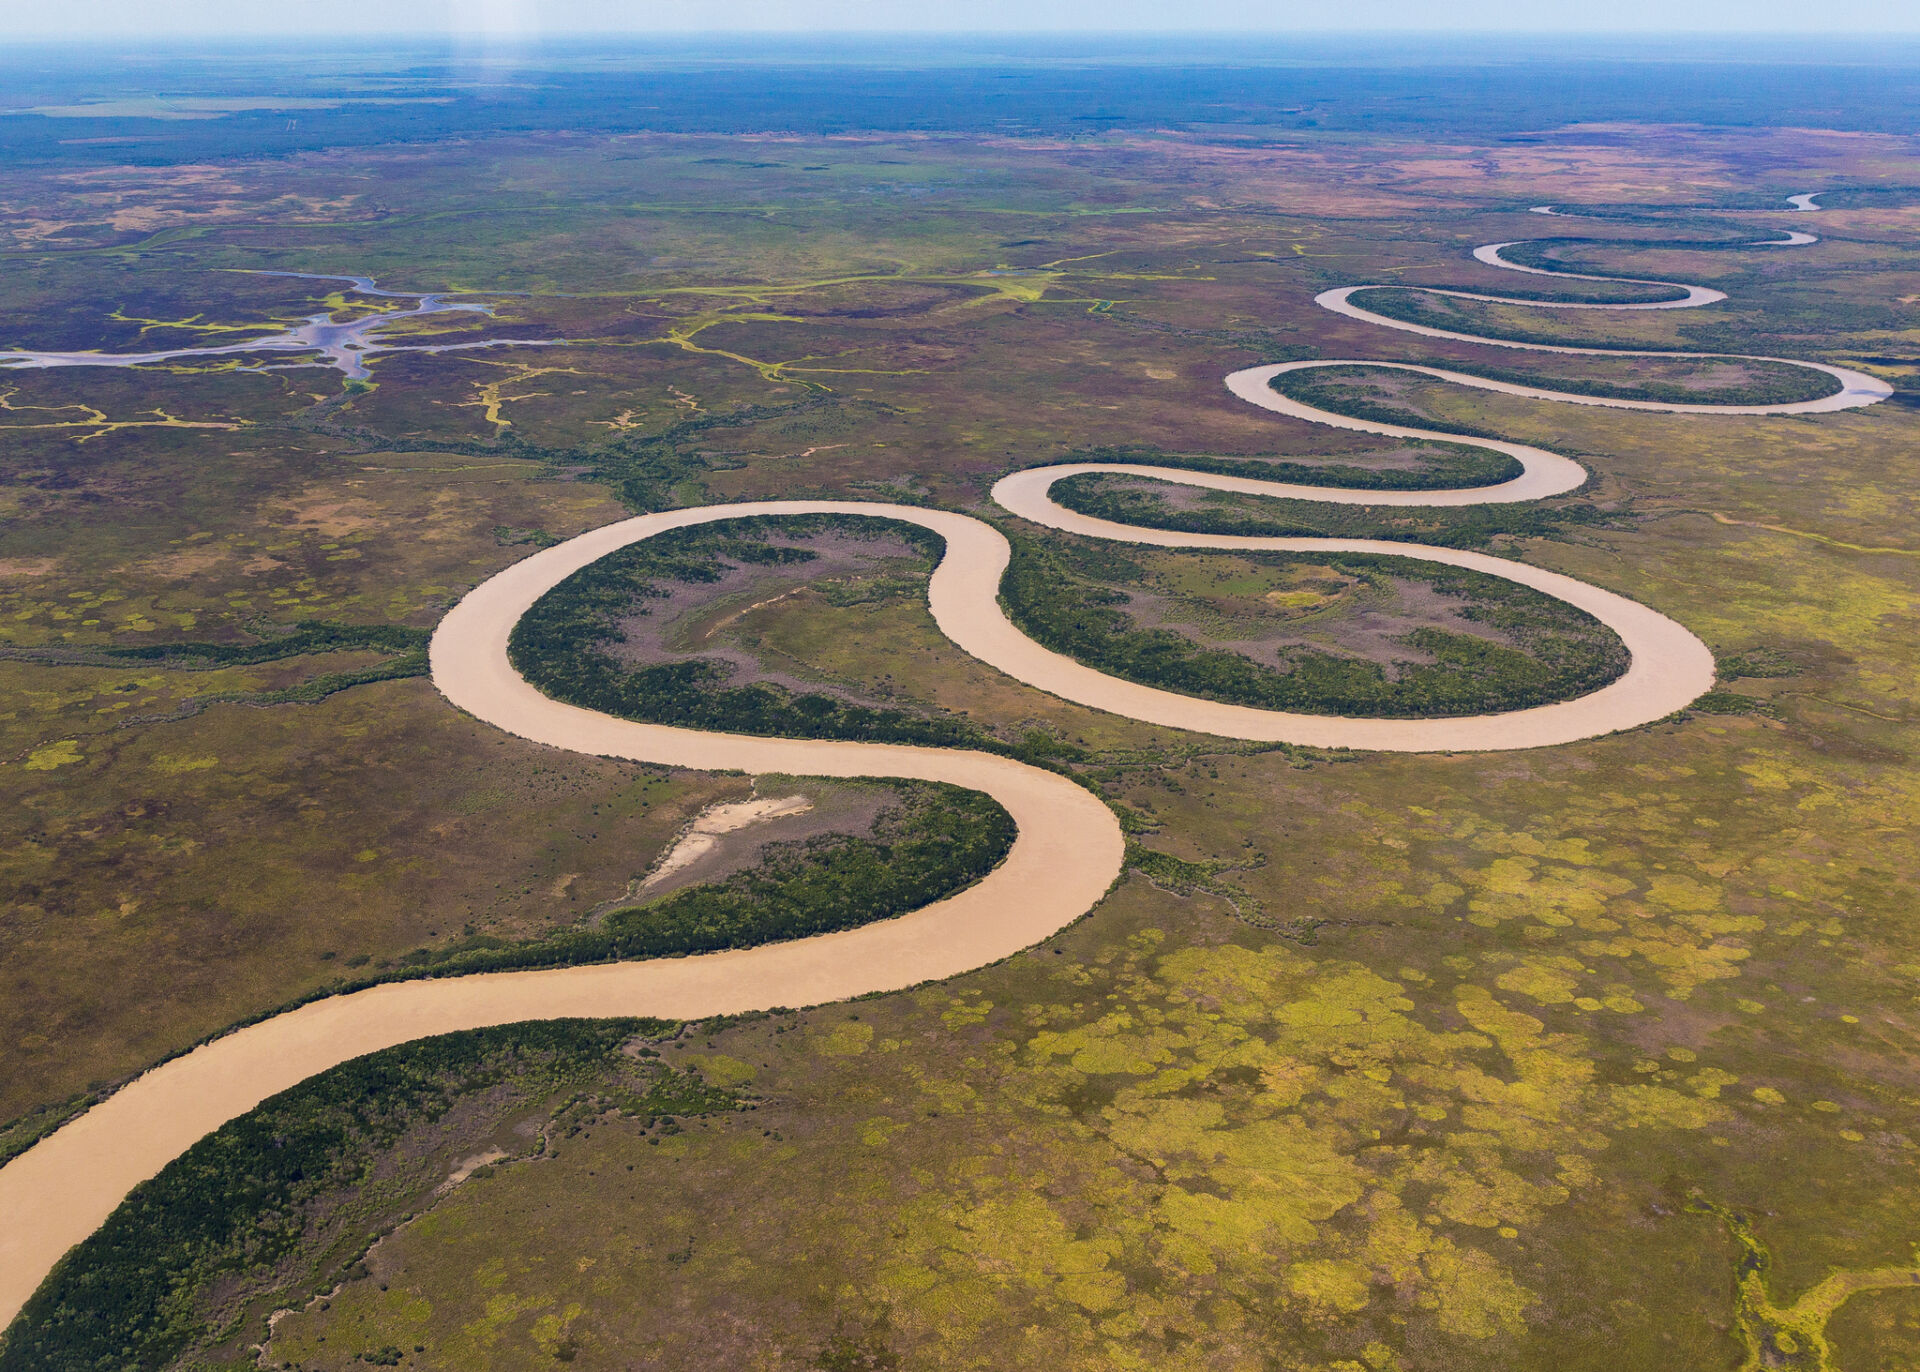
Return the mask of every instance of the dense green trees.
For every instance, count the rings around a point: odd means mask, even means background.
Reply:
[[[1131,445],[1086,449],[1068,455],[1063,461],[1166,466],[1277,482],[1345,488],[1383,490],[1429,490],[1471,488],[1511,480],[1521,474],[1521,463],[1502,453],[1466,445],[1413,440],[1406,445],[1418,451],[1424,462],[1419,468],[1371,468],[1345,463],[1320,464],[1169,453],[1153,447]]]
[[[1544,374],[1477,361],[1445,359],[1423,364],[1498,381],[1582,396],[1679,404],[1750,405],[1797,403],[1836,394],[1843,385],[1829,374],[1786,362],[1743,360],[1738,364],[1754,378],[1742,384],[1695,390],[1671,381],[1644,379],[1628,382]],[[1413,418],[1344,389],[1364,382],[1369,368],[1359,365],[1280,374],[1272,383],[1275,389],[1302,401],[1356,417],[1400,424],[1433,425],[1436,421]],[[1386,298],[1392,307],[1382,307],[1370,293],[1365,306],[1381,314],[1429,326],[1474,334],[1481,328],[1480,321],[1465,319],[1426,297],[1396,294]],[[1439,423],[1445,430],[1496,436],[1488,431],[1449,420]],[[1585,340],[1555,337],[1556,341],[1589,347]],[[1702,366],[1715,364],[1713,355],[1699,355]]]

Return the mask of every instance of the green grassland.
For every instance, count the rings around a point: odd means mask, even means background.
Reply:
[[[1050,495],[1065,508],[1118,523],[1235,536],[1292,537],[1360,537],[1509,552],[1517,540],[1574,537],[1583,527],[1620,523],[1628,514],[1612,501],[1577,498],[1523,505],[1494,505],[1422,509],[1289,500],[1224,492],[1193,493],[1187,488],[1113,474],[1084,473],[1060,480]]]
[[[1838,393],[1842,384],[1831,375],[1777,361],[1678,362],[1664,359],[1616,358],[1580,359],[1589,375],[1578,375],[1568,359],[1556,358],[1543,367],[1506,366],[1480,361],[1463,364],[1450,360],[1447,368],[1471,375],[1579,396],[1683,404],[1747,406],[1803,402]],[[1274,378],[1274,388],[1283,394],[1343,413],[1371,419],[1375,414],[1354,409],[1359,397],[1342,401],[1340,390],[1389,389],[1400,380],[1390,371],[1353,365],[1286,373]]]
[[[1123,445],[1090,449],[1067,455],[1070,461],[1162,466],[1297,484],[1335,486],[1350,489],[1411,490],[1453,489],[1495,484],[1515,478],[1523,470],[1518,460],[1492,450],[1451,443],[1413,441],[1404,446],[1414,460],[1403,466],[1386,466],[1349,455],[1287,460],[1272,454],[1226,458],[1209,454],[1169,452],[1142,445]]]
[[[1312,1372],[1740,1367],[1791,1330],[1820,1372],[1895,1372],[1920,1342],[1920,1292],[1870,1287],[1823,1306],[1821,1282],[1908,1265],[1920,1236],[1914,813],[1918,811],[1914,410],[1894,404],[1810,419],[1695,418],[1554,405],[1412,381],[1391,402],[1445,430],[1491,432],[1577,456],[1594,480],[1570,501],[1457,514],[1231,498],[1181,511],[1103,476],[1055,488],[1089,513],[1485,545],[1640,599],[1700,633],[1724,666],[1714,706],[1626,734],[1534,753],[1398,757],[1246,748],[1097,715],[1014,684],[947,645],[910,589],[849,605],[817,590],[741,618],[736,640],[810,678],[1050,755],[1124,808],[1132,871],[1093,914],[1042,947],[934,988],[648,1039],[658,1059],[621,1055],[633,1026],[506,1031],[462,1053],[411,1047],[311,1083],[217,1136],[114,1220],[91,1277],[8,1335],[3,1357],[33,1367],[39,1338],[111,1327],[105,1366],[236,1365],[282,1304],[266,1362],[300,1367],[1279,1368]],[[415,289],[497,289],[501,331],[580,346],[383,358],[354,392],[324,370],[33,371],[0,375],[0,764],[7,778],[0,1113],[30,1135],[71,1099],[233,1024],[389,964],[567,936],[642,873],[694,810],[749,783],[546,752],[457,716],[420,676],[345,682],[395,664],[463,590],[540,543],[643,509],[819,493],[973,509],[1006,470],[1114,449],[1364,468],[1382,444],[1261,412],[1224,394],[1222,375],[1266,358],[1359,356],[1579,378],[1575,364],[1391,333],[1313,308],[1315,291],[1367,280],[1499,292],[1512,278],[1465,257],[1473,244],[1544,231],[1510,207],[1553,199],[1569,173],[1530,152],[1294,132],[1286,149],[1117,133],[1057,144],[1003,139],[508,138],[184,169],[22,177],[0,287],[0,337],[19,347],[145,346],[328,308],[329,285],[235,277],[227,267],[348,272]],[[1461,302],[1481,325],[1594,342],[1828,358],[1913,356],[1912,211],[1876,205],[1818,216],[1819,246],[1746,252],[1580,244],[1580,264],[1728,289],[1723,307],[1595,318]],[[1662,185],[1685,162],[1675,206],[1784,181],[1920,181],[1905,145],[1872,136],[1647,134],[1631,143],[1558,147],[1595,185]],[[316,1127],[311,1188],[231,1195],[302,1119]],[[95,223],[100,249],[62,248],[33,224]],[[701,1098],[636,1106],[669,1071]],[[222,1224],[270,1213],[277,1250]],[[1688,241],[1746,231],[1685,214]],[[439,1193],[464,1158],[502,1156]]]
[[[1529,708],[1597,690],[1626,671],[1628,653],[1613,634],[1588,615],[1533,591],[1491,577],[1390,558],[1347,556],[1318,560],[1272,554],[1220,556],[1117,553],[1109,545],[1058,537],[1017,543],[1001,593],[1012,620],[1037,641],[1117,677],[1234,704],[1355,717],[1440,717]],[[1380,660],[1336,654],[1310,640],[1288,644],[1289,633],[1311,622],[1338,618],[1345,624],[1392,604],[1403,583],[1459,605],[1465,625],[1448,628],[1414,615],[1388,641]],[[1143,593],[1171,606],[1170,619],[1198,632],[1142,624],[1128,607]],[[1265,637],[1284,644],[1274,661],[1236,646]],[[1460,631],[1466,624],[1493,630],[1499,640]]]

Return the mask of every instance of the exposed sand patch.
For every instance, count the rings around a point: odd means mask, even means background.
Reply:
[[[437,1197],[444,1196],[470,1178],[473,1172],[484,1166],[488,1166],[503,1160],[509,1155],[504,1149],[492,1148],[459,1160],[454,1169],[435,1189],[433,1194]]]
[[[812,801],[805,795],[797,794],[778,798],[762,798],[712,805],[697,815],[674,845],[658,862],[638,888],[643,893],[658,888],[670,878],[712,853],[719,845],[722,836],[771,819],[805,813],[813,809]]]
[[[898,788],[869,781],[847,783],[811,780],[804,799],[809,803],[788,813],[769,815],[717,836],[709,848],[669,874],[656,869],[641,881],[632,882],[624,898],[607,903],[593,913],[598,914],[644,899],[651,900],[691,886],[718,882],[766,862],[770,848],[832,834],[861,838],[870,836],[883,812],[900,804],[903,798]]]

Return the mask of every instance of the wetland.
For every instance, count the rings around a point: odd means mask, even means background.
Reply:
[[[1633,412],[1532,400],[1379,371],[1292,374],[1460,442],[1339,431],[1236,399],[1220,377],[1280,357],[1401,361],[1630,397],[1791,402],[1821,383],[1758,363],[1573,359],[1415,337],[1315,306],[1325,289],[1379,279],[1502,294],[1468,249],[1552,226],[1524,207],[1568,197],[1632,207],[1551,261],[1725,291],[1712,307],[1613,315],[1418,297],[1463,331],[1674,351],[1850,360],[1903,387],[1912,208],[1867,186],[1920,183],[1903,135],[1827,132],[1795,126],[1357,133],[807,137],[582,131],[139,165],[93,143],[17,169],[3,226],[17,254],[0,290],[9,348],[166,352],[401,314],[428,298],[486,303],[386,334],[453,352],[363,349],[356,379],[307,349],[8,371],[0,417],[0,670],[11,832],[0,933],[10,1154],[155,1062],[298,1000],[327,1035],[259,1040],[319,1073],[235,1114],[105,1220],[5,1334],[5,1365],[578,1366],[1283,1366],[1320,1369],[1734,1367],[1782,1348],[1825,1372],[1901,1366],[1920,1334],[1906,1263],[1920,1234],[1911,1097],[1914,516],[1909,407],[1883,403],[1798,418]],[[1207,705],[1302,687],[1337,715],[1484,709],[1617,687],[1622,639],[1510,580],[1375,551],[1157,547],[1012,519],[989,494],[1010,472],[1081,460],[1323,484],[1324,502],[1200,489],[1142,471],[1066,477],[1061,509],[1171,536],[1375,539],[1478,550],[1648,606],[1713,650],[1716,706],[1507,752],[1387,752],[1253,742],[1077,703],[1024,664],[959,647],[930,608],[941,541],[914,523],[790,516],[664,532],[593,562],[522,623],[515,661],[629,727],[741,731],[705,756],[560,748],[449,705],[413,656],[454,607],[499,572],[633,515],[757,501],[887,502],[1011,535],[1006,613],[1037,641]],[[514,974],[597,978],[590,1022],[542,1020],[586,983],[418,975],[590,937],[677,953],[856,922],[827,938],[950,937],[902,908],[951,892],[980,929],[1080,863],[1079,918],[976,941],[912,990],[840,981],[737,1019],[634,1009],[699,955]],[[493,1027],[381,1047],[344,991],[390,973],[447,1005],[501,992]],[[1573,456],[1589,482],[1548,500],[1440,508],[1384,502],[1512,479],[1477,434]],[[792,799],[659,883],[648,878],[727,807]],[[1020,847],[1065,814],[1113,825],[1111,853]],[[926,744],[966,751],[974,783],[927,778]],[[778,967],[811,945],[789,939],[720,954]],[[240,126],[207,119],[176,136],[212,148]],[[312,1042],[380,1050],[328,1068]],[[1793,223],[1819,243],[1745,248]]]

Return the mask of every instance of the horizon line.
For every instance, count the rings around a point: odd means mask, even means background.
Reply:
[[[1173,38],[1278,40],[1403,37],[1409,39],[1690,39],[1708,37],[1721,41],[1786,39],[1849,43],[1920,40],[1920,20],[1911,28],[1864,27],[1844,30],[1803,28],[1734,29],[1629,27],[1613,28],[1415,27],[1411,26],[1250,28],[1218,27],[1178,28],[1058,28],[990,29],[768,27],[716,29],[571,28],[512,34],[513,41],[531,46],[556,41],[627,39],[638,41],[677,40],[810,39],[824,42],[849,39],[922,40],[973,39],[1012,40],[1083,39],[1144,40]],[[0,46],[15,43],[190,41],[270,42],[324,40],[365,45],[390,41],[456,42],[508,36],[481,28],[430,28],[348,32],[317,28],[264,32],[248,30],[136,30],[113,35],[83,28],[67,32],[0,35]]]

